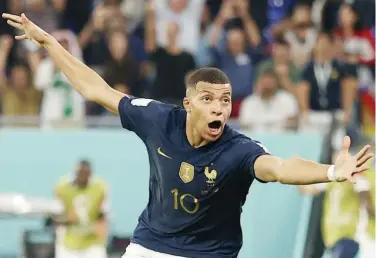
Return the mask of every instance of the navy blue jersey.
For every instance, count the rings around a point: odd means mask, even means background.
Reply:
[[[222,136],[216,141],[199,148],[193,148],[188,142],[185,130],[186,118],[186,111],[179,107],[145,99],[129,99],[124,96],[119,105],[119,111],[123,127],[136,133],[144,142],[148,151],[150,167],[149,200],[146,208],[141,215],[133,236],[132,241],[154,251],[185,257],[236,257],[242,245],[242,233],[240,223],[240,216],[250,185],[255,178],[254,169],[254,162],[260,156],[268,153],[262,145],[239,133],[226,126]]]

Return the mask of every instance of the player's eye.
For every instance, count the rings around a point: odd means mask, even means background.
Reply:
[[[227,104],[230,103],[230,99],[228,98],[224,98],[222,101]]]
[[[201,99],[205,102],[210,102],[211,98],[210,100],[210,97],[206,96]]]

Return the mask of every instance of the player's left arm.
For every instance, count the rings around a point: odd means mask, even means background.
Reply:
[[[254,176],[261,181],[268,182],[279,182],[285,184],[300,185],[322,183],[333,181],[341,182],[347,180],[355,184],[355,175],[368,170],[368,166],[367,161],[374,156],[369,152],[370,148],[369,144],[366,146],[354,156],[351,156],[349,152],[350,144],[350,137],[345,137],[344,142],[344,146],[336,160],[335,165],[331,165],[321,164],[313,161],[297,158],[284,159],[270,155],[263,155],[257,158],[254,163]]]

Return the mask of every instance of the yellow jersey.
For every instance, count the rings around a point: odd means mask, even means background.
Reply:
[[[354,239],[357,232],[360,215],[361,203],[357,193],[354,189],[354,187],[350,182],[346,181],[347,182],[339,183],[333,182],[328,184],[327,186],[323,204],[323,218],[322,225],[323,239],[326,246],[330,248],[338,241],[341,239],[346,238]],[[371,201],[375,203],[375,170],[368,170],[363,174],[370,185]],[[372,238],[375,238],[375,219],[368,216],[367,234]]]
[[[86,249],[94,245],[104,245],[107,240],[100,237],[95,233],[94,228],[95,223],[99,218],[103,211],[102,206],[106,196],[106,184],[101,179],[92,179],[86,188],[80,188],[74,185],[71,180],[65,178],[58,183],[56,187],[56,194],[63,204],[67,214],[74,212],[77,218],[74,224],[67,225],[63,242],[65,247],[71,249],[80,249],[78,250]]]

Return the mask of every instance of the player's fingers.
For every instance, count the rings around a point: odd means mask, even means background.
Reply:
[[[364,146],[356,155],[355,155],[357,159],[359,159],[365,155],[369,151],[371,146],[369,145]]]
[[[23,26],[19,23],[15,22],[11,20],[7,20],[7,23],[11,26],[20,30],[23,30]]]
[[[353,181],[352,180],[352,178],[355,182],[356,180],[356,176],[362,173],[367,171],[368,169],[369,171],[369,167],[367,166],[363,166],[359,168],[355,168],[357,169],[352,173],[350,177],[351,179],[351,180],[349,178],[349,181]]]
[[[373,159],[373,154],[371,153],[369,153],[365,155],[361,158],[357,160],[357,167],[359,167],[363,165],[368,162],[372,157]]]
[[[350,148],[351,142],[351,140],[349,136],[345,136],[344,138],[343,147],[343,152],[344,150],[347,154],[348,153]]]
[[[3,13],[2,16],[3,18],[14,21],[15,22],[21,23],[22,21],[21,17],[19,16],[6,13]]]
[[[15,39],[18,40],[24,40],[29,38],[25,35],[27,34],[25,34],[20,36],[15,36]]]
[[[21,19],[22,23],[26,24],[30,21],[24,13],[21,14]]]

